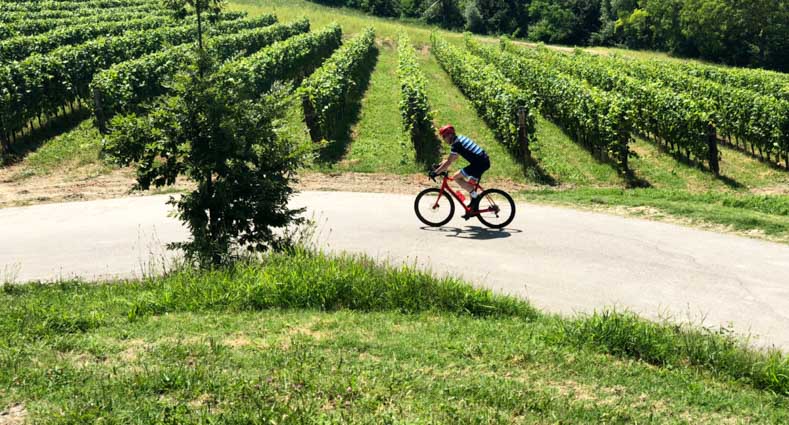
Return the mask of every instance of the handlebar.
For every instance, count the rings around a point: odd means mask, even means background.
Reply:
[[[440,176],[446,178],[448,177],[448,172],[444,171],[444,172],[429,176],[430,178],[433,182],[437,182],[436,179],[436,177]]]

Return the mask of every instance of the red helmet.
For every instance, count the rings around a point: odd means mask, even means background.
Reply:
[[[455,130],[453,126],[451,124],[447,124],[439,129],[439,133],[441,137],[443,137],[448,134],[455,134]]]

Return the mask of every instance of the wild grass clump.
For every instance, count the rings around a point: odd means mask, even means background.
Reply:
[[[174,311],[196,311],[208,309],[253,310],[276,308],[290,308],[328,310],[395,311],[414,313],[430,310],[479,316],[514,316],[532,319],[537,317],[537,312],[526,302],[515,298],[496,295],[489,290],[478,289],[454,278],[438,278],[407,266],[397,267],[383,266],[366,257],[345,256],[331,257],[321,253],[297,251],[289,255],[275,254],[268,257],[264,264],[250,263],[206,273],[184,271],[151,283],[143,295],[135,300],[129,312],[130,317]]]
[[[0,338],[6,337],[35,339],[87,332],[117,323],[170,312],[227,311],[233,312],[272,309],[293,309],[381,311],[395,311],[408,314],[429,311],[471,315],[477,317],[521,317],[529,320],[538,317],[538,312],[525,301],[512,297],[496,295],[490,290],[479,289],[455,278],[439,278],[408,266],[397,267],[382,265],[367,257],[353,256],[334,256],[297,249],[290,253],[270,254],[261,261],[251,261],[208,271],[184,269],[163,277],[154,277],[139,281],[92,284],[72,281],[55,284],[4,285],[0,293]]]
[[[738,380],[744,381],[757,388],[769,390],[784,395],[789,395],[789,357],[776,350],[756,350],[748,346],[748,341],[736,337],[727,329],[712,330],[705,328],[647,321],[630,312],[603,311],[573,320],[561,320],[562,333],[566,341],[577,345],[588,346],[618,356],[635,358],[660,366],[681,366],[692,365]]]

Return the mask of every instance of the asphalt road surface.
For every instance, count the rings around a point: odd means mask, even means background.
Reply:
[[[708,326],[732,325],[738,333],[755,335],[757,345],[775,345],[789,350],[789,246],[662,223],[552,207],[519,204],[515,221],[504,231],[485,230],[478,221],[456,218],[443,228],[425,228],[413,214],[413,196],[333,192],[305,192],[294,198],[293,206],[308,206],[308,215],[317,221],[316,244],[327,250],[365,253],[388,262],[414,264],[445,274],[460,275],[475,284],[529,299],[534,305],[546,311],[567,313],[588,312],[606,307],[626,308],[650,318],[668,317],[675,321],[691,321]],[[76,276],[91,280],[112,277],[128,277],[161,272],[173,256],[162,247],[169,242],[184,240],[189,233],[170,215],[166,195],[0,209],[0,281],[57,280]]]

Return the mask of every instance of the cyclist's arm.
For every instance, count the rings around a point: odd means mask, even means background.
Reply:
[[[454,153],[450,153],[446,160],[443,161],[435,171],[436,173],[440,173],[445,171],[448,170],[452,163],[457,160],[458,154]]]

